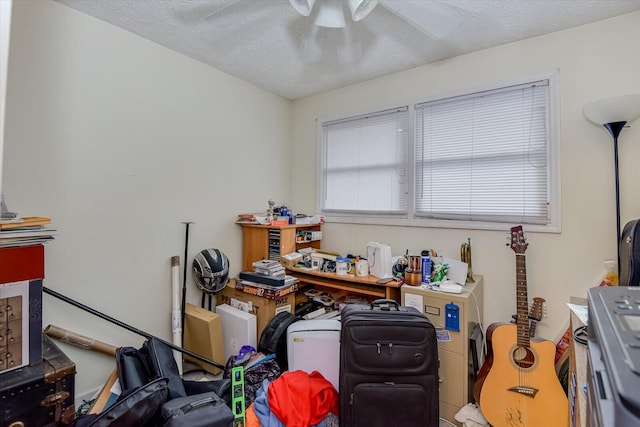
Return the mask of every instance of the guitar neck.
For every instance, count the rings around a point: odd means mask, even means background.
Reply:
[[[529,318],[528,313],[528,298],[527,289],[526,266],[526,259],[524,253],[516,253],[516,279],[517,283],[516,287],[517,317],[517,345],[521,347],[529,347],[530,343]]]

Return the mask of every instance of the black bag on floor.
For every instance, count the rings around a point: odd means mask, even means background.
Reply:
[[[412,307],[402,307],[392,300],[377,300],[369,305],[346,305],[341,314],[340,381],[340,427],[368,427],[397,425],[423,427],[435,427],[439,426],[438,355],[435,328],[425,316]]]
[[[233,414],[227,404],[231,402],[231,382],[227,379],[198,382],[182,380],[170,346],[156,338],[149,338],[139,350],[132,347],[121,347],[116,350],[116,364],[118,371],[118,376],[124,396],[160,379],[164,380],[165,390],[164,399],[158,404],[154,401],[154,406],[149,405],[146,409],[152,412],[152,417],[146,422],[141,422],[135,425],[140,426],[144,425],[148,427],[169,425],[174,426],[189,426],[194,425],[191,420],[194,414],[205,414],[208,418],[207,425],[211,427],[224,427],[231,426],[232,422],[226,422],[229,415],[233,420]],[[165,407],[165,413],[174,414],[170,417],[163,418],[162,414]],[[104,412],[113,411],[111,407]]]
[[[288,368],[287,341],[287,328],[294,322],[301,320],[301,317],[295,315],[289,312],[280,312],[269,321],[262,332],[259,341],[257,351],[266,354],[275,354],[277,362],[282,372],[286,371]]]
[[[90,414],[79,416],[75,421],[72,427],[106,427],[110,426],[129,427],[137,427],[147,425],[153,418],[162,405],[166,402],[168,394],[168,380],[165,378],[158,378],[126,393],[121,394],[117,401],[103,412],[99,414]]]
[[[233,424],[234,415],[231,410],[219,396],[213,392],[209,392],[190,396],[173,399],[165,403],[160,410],[160,416],[163,427],[177,427],[181,426],[188,427],[229,426]]]
[[[231,407],[231,379],[218,379],[220,380],[201,381],[182,380],[187,396],[205,393],[212,392],[218,395],[225,403],[229,407]]]
[[[156,378],[164,377],[168,379],[168,399],[187,396],[184,388],[180,374],[171,348],[157,339],[151,338],[144,342],[140,349],[136,349],[132,347],[121,347],[116,350],[116,364],[118,372],[118,378],[123,391],[131,390],[141,386]]]

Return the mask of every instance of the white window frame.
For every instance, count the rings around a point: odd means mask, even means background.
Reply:
[[[408,210],[407,215],[379,215],[348,213],[323,212],[323,177],[325,165],[323,139],[323,123],[340,119],[339,117],[317,120],[317,150],[318,155],[317,194],[317,207],[324,214],[326,222],[380,225],[467,229],[506,230],[513,225],[501,222],[490,222],[444,219],[431,219],[415,216],[415,164],[414,160],[415,146],[415,112],[414,105],[422,103],[514,86],[545,80],[549,81],[549,139],[548,143],[549,199],[549,224],[527,224],[527,230],[535,232],[561,233],[561,190],[559,124],[560,119],[559,70],[553,72],[509,82],[426,98],[404,103],[398,103],[388,108],[380,108],[352,116],[354,117],[407,105],[409,109],[409,139],[407,172],[409,181]]]

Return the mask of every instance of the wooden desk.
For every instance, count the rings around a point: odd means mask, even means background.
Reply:
[[[377,283],[378,278],[374,276],[361,276],[349,275],[341,276],[334,273],[327,273],[316,270],[311,270],[292,267],[287,268],[288,273],[296,277],[300,280],[299,286],[312,285],[364,295],[377,298],[381,298],[392,299],[400,303],[401,299],[401,294],[400,289],[402,282],[393,280],[384,284]]]

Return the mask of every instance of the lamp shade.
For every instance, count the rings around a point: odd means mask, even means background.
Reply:
[[[319,9],[316,17],[315,24],[319,26],[331,28],[341,28],[345,27],[345,23],[342,0],[320,0],[318,5]]]
[[[640,117],[640,93],[603,99],[588,104],[583,107],[583,113],[590,121],[601,125],[618,122],[631,122]]]
[[[348,0],[350,10],[353,21],[357,22],[365,17],[374,9],[378,2],[378,0]]]
[[[291,5],[292,5],[297,12],[304,16],[309,16],[311,13],[315,0],[289,0]]]

